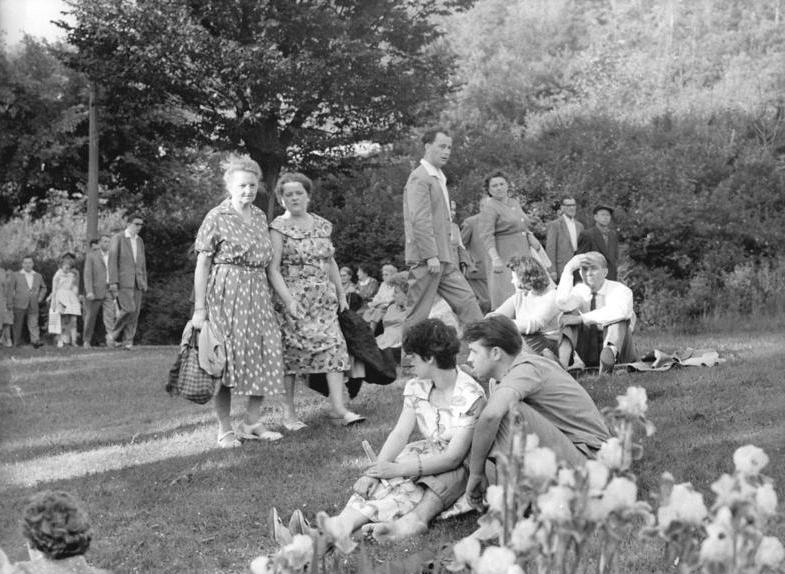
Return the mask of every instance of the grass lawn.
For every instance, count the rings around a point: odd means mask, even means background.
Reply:
[[[274,443],[246,443],[242,448],[228,451],[216,449],[212,405],[200,406],[168,397],[162,389],[175,352],[173,347],[139,348],[131,352],[99,350],[60,350],[49,347],[41,349],[0,350],[0,545],[13,561],[27,559],[17,520],[29,494],[44,488],[69,490],[82,499],[89,509],[96,533],[87,560],[116,572],[203,572],[242,573],[255,556],[275,549],[267,529],[267,514],[274,504],[285,518],[298,507],[311,519],[319,509],[334,513],[341,508],[365,459],[360,442],[366,438],[378,450],[400,411],[400,382],[387,387],[366,386],[351,407],[369,417],[368,423],[351,429],[335,428],[325,421],[327,401],[307,390],[297,399],[309,428]],[[650,415],[658,432],[644,443],[645,455],[636,468],[644,500],[656,493],[660,474],[667,469],[680,481],[690,481],[712,501],[709,486],[721,473],[732,470],[731,455],[736,447],[749,443],[762,447],[772,459],[766,473],[774,478],[781,500],[785,481],[785,434],[781,420],[785,407],[785,332],[773,328],[683,335],[651,332],[638,334],[638,349],[716,348],[727,362],[712,368],[690,368],[660,373],[616,374],[611,377],[586,376],[581,379],[600,407],[612,405],[629,384],[644,385],[650,397]],[[367,546],[373,561],[397,560],[463,537],[475,528],[476,514],[436,523],[427,535],[395,547]],[[618,572],[668,572],[657,543],[635,541],[617,563]],[[266,417],[274,427],[280,417],[278,400],[265,401]],[[773,533],[785,539],[785,526]]]

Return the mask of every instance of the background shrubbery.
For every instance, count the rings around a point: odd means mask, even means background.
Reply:
[[[644,4],[631,0],[591,3],[480,0],[462,3],[469,11],[439,15],[443,35],[433,46],[452,67],[451,98],[409,116],[412,138],[387,138],[374,155],[360,157],[335,151],[304,156],[295,144],[288,152],[288,168],[305,170],[317,183],[312,208],[335,224],[336,258],[340,264],[366,264],[375,274],[385,261],[403,265],[402,187],[421,153],[417,137],[425,123],[442,122],[454,136],[453,156],[446,170],[460,220],[476,212],[484,175],[495,168],[507,171],[541,238],[562,196],[576,196],[584,223],[591,224],[591,208],[599,202],[612,204],[624,249],[619,273],[634,291],[641,325],[681,326],[720,316],[782,313],[785,296],[785,102],[782,98],[785,19],[775,4],[722,0],[691,4],[657,0]],[[121,226],[124,211],[139,210],[145,215],[150,285],[139,332],[142,342],[174,342],[188,314],[192,266],[191,245],[203,215],[222,197],[219,162],[223,148],[243,150],[244,143],[193,110],[162,93],[123,91],[121,97],[105,98],[101,110],[102,230]],[[15,51],[2,53],[0,74],[8,88],[0,91],[0,117],[7,129],[0,134],[0,195],[0,261],[16,267],[23,252],[35,252],[48,282],[55,257],[64,250],[84,252],[84,170],[86,150],[86,78],[72,69],[76,61],[89,70],[90,59],[61,46],[53,49],[29,39]],[[257,204],[267,207],[271,195],[264,190]],[[134,75],[133,61],[122,73]]]

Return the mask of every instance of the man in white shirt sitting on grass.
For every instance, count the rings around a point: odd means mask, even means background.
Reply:
[[[611,372],[616,364],[631,362],[637,359],[632,337],[635,320],[632,291],[622,283],[606,279],[608,268],[606,259],[601,253],[594,251],[576,255],[564,267],[557,289],[556,303],[563,313],[560,319],[563,335],[559,350],[559,358],[563,367],[568,368],[574,350],[586,366],[600,366],[600,373]],[[574,286],[573,274],[578,269],[583,282]]]

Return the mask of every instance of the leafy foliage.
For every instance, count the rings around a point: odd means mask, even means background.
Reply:
[[[428,103],[444,96],[449,89],[450,54],[433,46],[442,34],[433,17],[471,5],[471,0],[350,1],[284,0],[227,3],[213,0],[155,2],[73,1],[74,27],[62,23],[78,52],[68,57],[68,63],[105,88],[106,105],[143,109],[161,106],[178,111],[180,116],[163,118],[162,130],[172,125],[194,138],[227,148],[245,148],[261,165],[271,188],[281,167],[291,162],[302,164],[323,162],[325,151],[367,139],[386,143],[422,117]]]

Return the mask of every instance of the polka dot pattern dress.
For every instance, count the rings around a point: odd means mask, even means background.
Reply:
[[[266,270],[273,254],[266,216],[259,208],[251,206],[251,222],[246,222],[227,199],[207,214],[198,232],[195,247],[196,251],[213,257],[207,288],[206,300],[208,319],[219,328],[225,339],[227,362],[222,381],[234,394],[258,396],[279,394],[283,391],[283,359],[280,331],[272,304]]]
[[[280,300],[276,297],[276,308],[280,322],[284,349],[285,370],[287,374],[299,374],[341,372],[349,369],[349,359],[346,344],[338,322],[338,300],[335,286],[328,277],[328,271],[335,250],[331,240],[332,223],[312,213],[313,227],[309,230],[302,230],[280,215],[269,226],[283,235],[280,269],[288,289],[305,313],[303,319],[294,319],[287,314]]]

